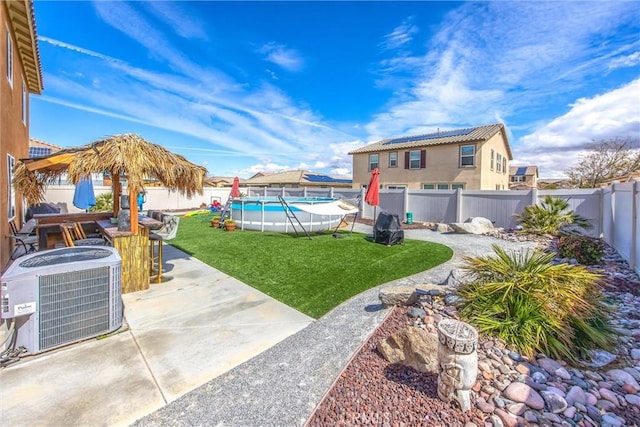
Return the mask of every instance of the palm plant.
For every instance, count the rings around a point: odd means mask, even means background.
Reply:
[[[509,253],[494,244],[495,256],[465,257],[463,269],[470,280],[459,288],[458,292],[462,299],[459,312],[461,317],[477,328],[482,333],[500,338],[523,354],[531,356],[536,352],[542,352],[553,357],[567,359],[574,362],[589,348],[610,348],[613,344],[613,331],[608,321],[610,312],[599,290],[600,274],[589,270],[584,267],[565,264],[554,265],[550,262],[554,255],[537,250],[528,250],[517,253]]]
[[[566,200],[554,198],[548,194],[540,205],[534,205],[526,206],[522,214],[515,214],[516,218],[527,232],[540,235],[549,234],[557,236],[565,226],[572,225],[584,228],[591,228],[592,226],[587,218],[581,216],[569,209],[569,204]]]
[[[91,207],[89,210],[91,212],[98,212],[113,211],[113,193],[102,193],[96,197],[96,205]]]

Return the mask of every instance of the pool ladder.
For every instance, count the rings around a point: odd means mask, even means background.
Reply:
[[[226,203],[222,208],[220,212],[220,217],[219,228],[223,228],[224,226],[224,222],[227,216],[230,218],[230,208],[232,203],[232,199],[233,198],[229,197]]]
[[[277,195],[278,199],[279,200],[288,219],[291,224],[297,237],[298,236],[298,232],[295,225],[293,221],[295,218],[295,220],[306,235],[310,239],[312,239],[311,235],[308,233],[291,208],[285,200],[281,195]]]

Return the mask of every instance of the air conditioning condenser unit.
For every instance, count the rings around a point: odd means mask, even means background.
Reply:
[[[123,319],[123,308],[121,296],[121,259],[116,249],[104,246],[87,246],[55,249],[35,253],[16,259],[2,276],[0,291],[1,299],[0,318],[15,322],[15,349],[23,345],[29,354],[35,354],[114,331],[121,327]]]

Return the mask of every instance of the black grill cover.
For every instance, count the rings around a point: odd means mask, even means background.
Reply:
[[[404,242],[404,231],[402,230],[400,221],[398,215],[382,211],[378,216],[374,226],[374,241],[377,243],[381,243],[386,245],[401,244]]]

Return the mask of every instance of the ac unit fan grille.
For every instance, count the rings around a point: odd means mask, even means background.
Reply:
[[[50,275],[39,276],[40,295],[39,308],[40,335],[39,340],[42,351],[93,336],[108,332],[110,325],[110,285],[110,267],[106,266],[97,268]]]
[[[105,249],[89,247],[74,247],[57,250],[53,253],[43,253],[20,262],[19,266],[26,268],[48,266],[73,262],[95,260],[112,256],[112,252]]]

